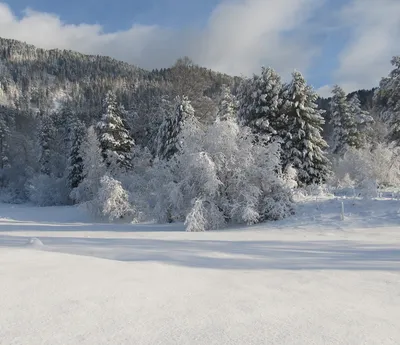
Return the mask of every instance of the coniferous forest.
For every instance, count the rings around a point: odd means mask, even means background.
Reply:
[[[293,190],[328,187],[332,188],[356,188],[364,195],[372,195],[379,187],[399,185],[400,105],[400,57],[392,58],[393,71],[382,79],[375,90],[362,90],[348,94],[338,85],[333,88],[331,99],[321,99],[299,71],[294,71],[291,80],[285,82],[273,68],[260,66],[259,73],[249,77],[229,76],[198,66],[188,58],[180,58],[171,68],[149,71],[103,56],[90,56],[68,51],[40,49],[14,40],[0,39],[0,175],[1,201],[11,203],[32,203],[42,206],[81,204],[95,217],[128,222],[154,221],[163,222],[185,222],[188,231],[202,231],[220,228],[229,224],[249,224],[282,219],[295,213]]]

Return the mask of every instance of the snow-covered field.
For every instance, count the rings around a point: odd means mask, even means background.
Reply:
[[[201,345],[303,344],[400,345],[400,201],[388,199],[366,201],[349,199],[344,200],[346,220],[340,221],[341,200],[326,198],[300,203],[295,217],[281,222],[207,233],[185,233],[182,225],[126,225],[94,224],[76,207],[39,207],[0,205],[0,345],[22,345],[180,344]]]

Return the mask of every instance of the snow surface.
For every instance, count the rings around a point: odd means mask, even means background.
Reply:
[[[0,205],[0,345],[30,344],[68,345],[137,344],[248,345],[257,344],[328,344],[353,345],[400,344],[400,201],[388,198],[368,201],[344,198],[345,221],[340,221],[341,199],[322,198],[301,202],[295,217],[281,222],[207,233],[185,233],[182,225],[162,225],[142,224],[128,225],[98,224],[91,222],[81,210],[75,207],[41,207]]]

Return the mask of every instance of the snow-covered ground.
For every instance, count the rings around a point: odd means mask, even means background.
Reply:
[[[0,345],[29,344],[69,345],[136,344],[244,345],[261,344],[340,344],[363,345],[400,344],[400,201],[389,199],[367,201],[344,199],[345,221],[340,220],[341,200],[333,198],[321,198],[300,203],[295,217],[281,222],[206,233],[185,233],[182,225],[117,225],[92,223],[82,211],[75,207],[39,207],[0,205]]]

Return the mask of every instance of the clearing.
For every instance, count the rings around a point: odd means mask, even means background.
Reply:
[[[92,223],[78,207],[38,207],[0,205],[0,345],[102,345],[108,344],[163,345],[176,344],[205,345],[302,344],[400,345],[400,201],[389,198],[369,201],[344,198],[346,220],[340,221],[341,199],[326,198],[301,202],[296,216],[285,221],[208,233],[185,233],[182,225],[124,225]]]

